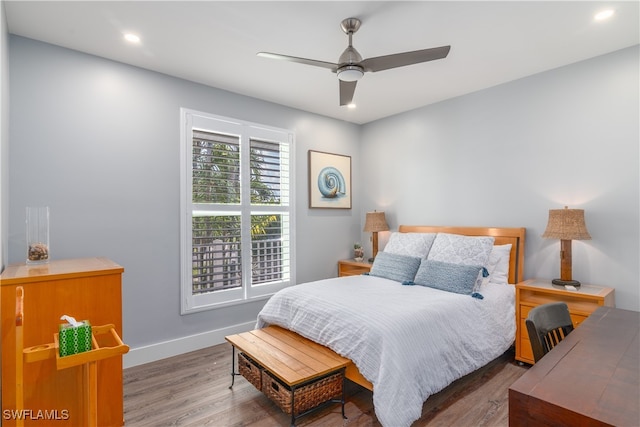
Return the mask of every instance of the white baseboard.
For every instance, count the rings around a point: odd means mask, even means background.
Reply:
[[[131,349],[128,353],[123,356],[123,367],[127,368],[144,364],[197,350],[225,342],[224,337],[230,335],[248,331],[255,328],[255,321],[234,325],[226,328],[209,331],[202,333],[162,342],[150,345]]]

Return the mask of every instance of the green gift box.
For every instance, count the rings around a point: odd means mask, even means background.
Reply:
[[[92,350],[92,335],[91,324],[87,319],[78,323],[78,327],[68,323],[59,325],[59,353],[61,357],[88,351]]]

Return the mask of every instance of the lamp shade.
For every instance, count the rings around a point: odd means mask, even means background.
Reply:
[[[565,205],[565,209],[555,209],[549,210],[549,217],[546,229],[542,236],[544,238],[548,238],[564,240],[591,240],[591,236],[587,230],[584,218],[584,210],[580,209],[569,209]]]
[[[385,214],[384,212],[379,212],[375,211],[373,212],[366,212],[366,218],[365,223],[363,231],[367,232],[371,232],[388,231],[389,227],[386,221]]]

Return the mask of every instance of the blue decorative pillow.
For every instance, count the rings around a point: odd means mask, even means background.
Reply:
[[[378,252],[370,271],[370,276],[376,276],[385,278],[399,282],[409,281],[413,280],[417,271],[420,266],[421,258],[384,252]]]
[[[483,268],[481,265],[463,265],[431,260],[422,260],[421,264],[415,276],[414,281],[415,284],[451,292],[471,295],[474,291],[474,287],[480,273]]]

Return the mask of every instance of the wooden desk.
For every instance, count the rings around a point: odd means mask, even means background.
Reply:
[[[0,307],[2,344],[2,425],[8,427],[16,425],[15,417],[10,414],[16,407],[16,286],[22,286],[24,290],[24,319],[23,328],[25,348],[52,342],[63,314],[74,316],[79,320],[88,320],[94,325],[114,324],[117,334],[122,338],[122,303],[121,278],[124,268],[107,258],[83,258],[79,259],[53,260],[47,264],[34,265],[16,264],[7,266],[0,276],[1,303]],[[32,413],[25,421],[25,426],[81,426],[88,417],[81,398],[83,391],[83,365],[58,371],[55,360],[50,359],[27,364],[24,368],[24,409]],[[97,361],[98,391],[98,424],[102,427],[122,426],[124,422],[122,364],[122,356]],[[37,419],[38,411],[46,412],[47,419]]]
[[[602,307],[597,310],[517,381],[509,388],[509,425],[514,426],[538,426],[543,425],[566,426],[594,426],[599,425],[640,426],[640,312],[624,310],[608,307]]]

